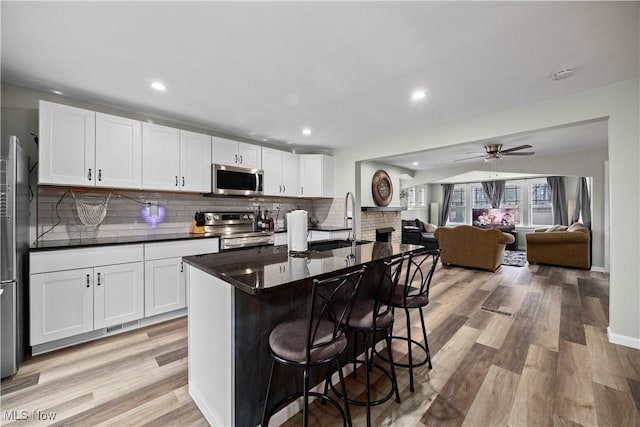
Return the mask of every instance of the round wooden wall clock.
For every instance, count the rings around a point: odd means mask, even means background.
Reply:
[[[388,174],[383,170],[379,170],[375,172],[372,181],[372,193],[374,201],[378,206],[387,206],[390,202],[392,198],[393,194],[393,188],[391,180]]]

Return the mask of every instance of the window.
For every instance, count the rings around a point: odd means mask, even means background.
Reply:
[[[490,208],[492,207],[488,197],[482,186],[473,185],[473,208]]]
[[[453,223],[465,223],[465,186],[456,186],[453,191],[451,204],[449,214],[448,222]]]
[[[530,221],[531,225],[551,225],[553,222],[552,214],[551,191],[546,181],[536,181],[530,183],[531,199],[531,203],[530,207],[531,211]]]
[[[514,210],[515,219],[514,220],[516,224],[521,224],[520,212],[521,198],[521,185],[518,183],[514,183],[506,182],[505,188],[503,196],[501,200],[501,207],[506,208],[513,208]]]

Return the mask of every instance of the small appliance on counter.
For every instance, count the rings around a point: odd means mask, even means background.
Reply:
[[[294,210],[286,214],[287,220],[287,234],[288,250],[291,255],[299,254],[304,254],[308,252],[308,243],[307,239],[308,231],[308,215],[307,211],[301,210]]]

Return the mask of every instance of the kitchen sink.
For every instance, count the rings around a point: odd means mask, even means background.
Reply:
[[[349,247],[352,245],[352,241],[348,240],[343,240],[340,239],[336,240],[325,240],[308,242],[309,250],[318,252],[336,249],[340,248]],[[356,245],[360,245],[368,243],[371,241],[361,240],[356,241]]]

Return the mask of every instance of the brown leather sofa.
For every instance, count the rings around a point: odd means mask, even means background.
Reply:
[[[500,266],[503,261],[506,244],[514,243],[515,239],[511,234],[504,233],[496,229],[485,229],[467,225],[462,225],[453,227],[440,227],[433,233],[439,244],[441,252],[440,258],[443,265],[456,265],[477,268],[494,271]]]
[[[588,228],[581,223],[575,223],[564,230],[558,229],[561,227],[555,226],[545,229],[538,229],[533,233],[527,233],[526,238],[526,249],[528,262],[532,264],[546,264],[585,269],[590,269],[591,265],[590,256],[590,233]]]

